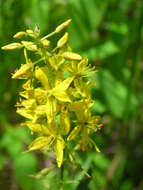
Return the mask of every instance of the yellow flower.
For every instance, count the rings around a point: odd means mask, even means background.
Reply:
[[[89,77],[96,72],[94,71],[95,67],[91,68],[90,67],[88,64],[88,59],[83,59],[78,63],[74,61],[73,60],[72,64],[68,65],[68,69],[72,76],[74,76],[76,78],[85,77]]]
[[[59,40],[57,40],[56,47],[51,43],[55,40],[48,41],[56,34],[62,32],[69,26],[71,20],[69,19],[57,27],[54,31],[40,39],[40,30],[36,28],[34,30],[28,29],[28,30],[19,32],[14,35],[15,40],[27,37],[33,41],[24,41],[12,43],[1,48],[4,50],[11,50],[24,48],[24,54],[25,62],[11,77],[15,79],[24,79],[24,84],[22,85],[23,91],[19,93],[20,95],[19,101],[16,105],[17,109],[17,113],[25,118],[25,122],[22,124],[30,129],[31,133],[37,133],[36,139],[28,146],[28,151],[38,150],[53,151],[55,152],[58,167],[61,167],[64,159],[64,150],[70,146],[71,141],[75,141],[75,144],[84,151],[89,147],[94,146],[97,151],[100,152],[95,142],[91,139],[91,134],[101,128],[100,119],[96,116],[92,116],[91,111],[93,104],[90,92],[92,85],[90,77],[95,71],[88,63],[88,59],[83,57],[77,53],[74,53],[68,43],[68,35],[67,31]],[[75,150],[74,144],[71,151]]]

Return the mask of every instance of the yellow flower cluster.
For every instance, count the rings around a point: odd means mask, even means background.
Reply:
[[[28,148],[30,151],[39,149],[52,150],[55,152],[58,167],[60,167],[63,161],[64,150],[70,141],[76,141],[80,146],[81,150],[86,150],[88,146],[95,146],[96,150],[99,151],[95,143],[91,138],[91,134],[101,127],[98,116],[92,116],[91,111],[93,104],[90,93],[90,90],[92,86],[92,82],[89,78],[94,71],[89,66],[87,58],[82,58],[79,54],[73,53],[68,43],[68,33],[63,31],[70,25],[71,20],[67,20],[67,21],[58,26],[53,32],[42,38],[40,38],[40,33],[39,29],[22,31],[14,35],[14,38],[21,40],[20,42],[12,43],[1,48],[4,50],[24,49],[25,64],[21,65],[12,76],[13,79],[24,79],[23,89],[20,93],[20,98],[17,104],[17,113],[26,118],[24,125],[30,129],[32,133],[37,133],[38,137],[34,140]],[[57,42],[56,47],[48,40],[53,38],[58,33],[64,34]],[[28,41],[22,41],[23,37]]]

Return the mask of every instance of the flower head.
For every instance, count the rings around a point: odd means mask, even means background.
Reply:
[[[31,41],[23,40],[19,43],[12,43],[1,48],[4,50],[11,50],[23,48],[24,50],[25,63],[21,65],[19,69],[12,75],[13,79],[24,79],[23,89],[20,93],[20,97],[18,102],[16,105],[17,109],[17,113],[24,117],[25,121],[22,125],[28,126],[32,134],[37,132],[38,136],[28,147],[29,151],[38,150],[54,151],[56,155],[57,164],[60,168],[63,161],[64,155],[64,150],[72,141],[76,141],[80,146],[81,150],[86,150],[88,146],[94,145],[97,151],[99,150],[91,137],[92,133],[97,131],[101,126],[99,117],[91,115],[91,110],[93,105],[93,101],[91,98],[90,92],[92,85],[90,78],[91,75],[95,74],[94,67],[92,69],[88,63],[88,59],[84,58],[80,55],[72,51],[68,43],[68,34],[67,32],[58,40],[55,48],[52,48],[49,38],[50,38],[64,30],[69,26],[71,20],[68,20],[60,25],[52,32],[40,39],[40,32],[37,28],[34,30],[28,30],[19,32],[14,35],[14,39],[19,39],[28,37]]]

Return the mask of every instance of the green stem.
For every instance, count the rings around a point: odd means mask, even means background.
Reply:
[[[57,33],[55,31],[47,35],[42,38],[41,37],[41,41],[42,41],[54,35],[55,34]]]
[[[63,163],[60,169],[60,177],[59,186],[59,190],[64,190],[63,187],[64,173],[64,163]]]
[[[130,78],[128,92],[126,99],[126,101],[124,113],[123,115],[124,115],[121,131],[122,136],[124,137],[126,132],[126,124],[127,124],[130,112],[130,107],[132,103],[131,101],[132,99],[132,95],[135,95],[140,73],[140,67],[141,61],[139,61],[140,54],[141,38],[141,31],[143,23],[143,5],[138,8],[140,9],[136,11],[140,13],[139,14],[136,19],[137,20],[138,20],[136,32],[136,42],[135,44],[133,57],[132,62],[131,76]],[[137,117],[137,113],[134,112],[137,110],[134,110],[132,114],[134,114],[135,117]],[[135,122],[134,123],[135,125]]]

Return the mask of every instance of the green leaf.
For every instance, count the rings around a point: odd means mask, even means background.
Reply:
[[[98,76],[98,81],[100,85],[100,88],[104,96],[106,103],[107,106],[110,111],[115,117],[120,118],[123,116],[125,107],[126,105],[126,100],[128,91],[127,87],[124,84],[119,81],[115,79],[109,71],[104,69],[105,70],[101,70]],[[132,105],[135,106],[137,102],[135,98],[136,97],[132,97]]]
[[[15,175],[18,182],[23,190],[40,190],[44,189],[44,188],[43,184],[35,179],[30,178],[29,175],[31,174],[35,174],[35,173],[37,170],[37,166],[38,164],[35,156],[33,155],[35,154],[29,153],[25,154],[21,153],[14,161],[14,175]]]
[[[105,112],[106,110],[106,106],[102,103],[103,102],[97,99],[94,101],[94,103],[92,108],[92,112],[95,114],[96,113],[100,113],[100,114]]]
[[[90,61],[94,61],[96,59],[104,59],[109,57],[110,56],[116,54],[114,53],[118,53],[119,49],[117,45],[113,42],[112,41],[108,41],[104,43],[96,46],[94,47],[92,47],[84,52],[83,53],[84,56],[89,58]]]
[[[93,159],[93,160],[96,166],[97,167],[103,171],[105,171],[108,167],[110,162],[108,158],[103,155],[102,153],[98,154],[96,153],[95,155],[95,153],[92,155]]]
[[[123,23],[119,23],[119,24],[111,22],[112,23],[109,23],[108,29],[111,31],[124,35],[126,35],[128,33],[128,29],[127,24]]]

